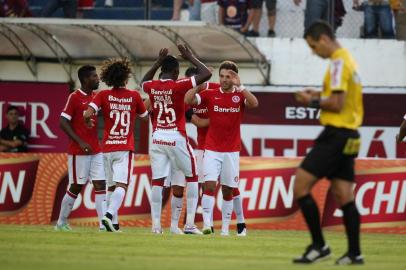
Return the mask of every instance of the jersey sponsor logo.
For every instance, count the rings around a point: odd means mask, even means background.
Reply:
[[[132,103],[132,97],[126,98],[118,98],[111,95],[108,96],[108,101],[110,101],[122,103]]]
[[[172,89],[166,90],[161,90],[151,89],[151,94],[154,95],[172,95],[173,93]]]
[[[127,139],[123,140],[106,140],[105,144],[108,145],[119,145],[123,144],[123,145],[127,144]]]
[[[331,88],[337,88],[341,86],[342,74],[343,73],[344,63],[342,59],[340,59],[332,61],[331,70],[330,77],[331,75]]]
[[[226,108],[220,107],[216,105],[214,107],[214,111],[217,112],[232,113],[236,113],[240,112],[240,107],[234,108],[235,107],[230,107]]]
[[[153,144],[155,144],[167,146],[176,146],[176,141],[167,141],[155,139],[153,139]]]
[[[198,108],[193,108],[193,113],[196,114],[203,114],[208,113],[208,109],[206,108],[196,109]]]
[[[233,102],[236,103],[240,102],[240,97],[238,96],[233,96],[232,99]]]

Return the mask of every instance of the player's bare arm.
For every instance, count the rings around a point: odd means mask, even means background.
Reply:
[[[90,145],[85,142],[74,132],[72,128],[69,120],[62,116],[61,115],[59,123],[60,127],[65,134],[74,141],[77,142],[83,151],[90,154],[93,150]]]
[[[141,82],[142,83],[146,81],[152,80],[155,75],[157,70],[161,67],[162,63],[162,62],[168,54],[168,49],[166,48],[162,48],[160,51],[157,59],[150,69],[147,72],[144,76]]]
[[[396,136],[396,139],[397,143],[401,143],[406,135],[406,120],[403,120],[403,121],[400,127],[399,132]]]
[[[92,119],[91,118],[91,117],[95,112],[94,108],[93,108],[89,106],[87,110],[85,112],[83,116],[84,120],[86,125],[90,128],[95,126],[94,120]]]
[[[191,123],[193,123],[196,127],[200,128],[204,128],[209,126],[210,120],[208,119],[201,118],[194,114],[193,114],[191,118]]]
[[[344,105],[346,94],[344,91],[334,91],[330,97],[326,98],[320,98],[319,94],[318,96],[313,92],[309,91],[307,90],[296,92],[295,95],[296,100],[301,104],[305,106],[319,108],[324,109],[322,110],[338,113],[341,111]]]
[[[207,67],[200,61],[195,57],[191,51],[186,45],[180,44],[179,43],[178,48],[178,49],[181,54],[182,58],[183,58],[193,64],[197,69],[197,73],[195,76],[195,80],[197,85],[199,85],[207,81],[211,78],[212,74],[209,68]]]
[[[232,70],[228,70],[229,73],[233,84],[237,91],[241,92],[244,96],[246,101],[245,106],[248,108],[254,108],[258,107],[259,103],[257,99],[249,90],[245,88],[245,86],[241,84],[239,74]]]

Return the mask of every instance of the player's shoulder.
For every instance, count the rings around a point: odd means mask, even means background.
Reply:
[[[213,89],[218,89],[220,88],[220,84],[219,83],[211,82],[207,82],[207,85],[206,90]]]

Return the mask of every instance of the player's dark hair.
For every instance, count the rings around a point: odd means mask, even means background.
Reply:
[[[238,68],[236,64],[234,62],[230,61],[223,61],[220,65],[219,70],[219,74],[222,69],[232,70],[237,73],[238,73]]]
[[[13,110],[16,110],[18,113],[18,107],[13,105],[9,105],[11,106],[8,106],[7,111],[7,113]]]
[[[117,88],[125,86],[130,76],[131,72],[131,64],[128,58],[111,58],[103,62],[101,69],[101,74],[100,76],[102,81],[107,85],[111,87]]]
[[[93,66],[89,65],[84,65],[78,69],[78,77],[80,82],[83,83],[84,79],[88,78],[90,76],[91,72],[95,71],[97,69]]]
[[[315,41],[319,41],[321,36],[324,35],[328,36],[330,39],[334,41],[336,39],[335,34],[333,29],[327,22],[320,20],[318,20],[310,25],[305,31],[304,36],[304,38],[310,37]]]
[[[161,72],[164,73],[169,73],[173,72],[177,69],[179,68],[179,63],[175,56],[169,55],[167,55],[164,59],[161,66]]]
[[[187,77],[191,77],[197,74],[198,74],[198,70],[197,67],[192,66],[192,67],[187,68],[187,70],[185,72],[185,76]]]

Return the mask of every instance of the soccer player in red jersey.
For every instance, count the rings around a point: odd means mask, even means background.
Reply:
[[[95,95],[93,91],[97,89],[99,85],[99,79],[94,66],[85,65],[79,68],[78,75],[81,84],[81,88],[71,93],[60,118],[60,128],[69,136],[68,157],[69,187],[62,201],[59,218],[54,230],[66,231],[70,231],[71,229],[66,221],[72,210],[75,200],[85,184],[91,179],[95,190],[95,204],[100,223],[100,228],[104,228],[101,222],[104,212],[103,206],[105,199],[105,188],[106,190],[105,175],[103,165],[103,157],[100,150],[96,127],[88,128],[83,121],[83,114]],[[94,121],[96,121],[96,117],[93,113],[90,117]]]
[[[192,105],[206,104],[210,121],[209,129],[206,136],[203,162],[204,178],[204,194],[202,198],[203,215],[204,223],[203,233],[207,234],[211,234],[210,221],[215,201],[214,192],[219,177],[222,187],[223,200],[222,205],[222,230],[221,235],[225,236],[229,235],[229,226],[233,209],[233,189],[238,187],[239,181],[239,153],[241,145],[240,132],[240,125],[245,107],[250,108],[254,108],[258,106],[258,101],[254,95],[241,84],[238,74],[238,68],[236,64],[230,61],[226,61],[221,64],[219,69],[220,81],[220,87],[217,89],[198,93],[199,89],[195,89],[189,90],[185,97],[185,103]]]
[[[194,220],[198,198],[198,187],[195,160],[192,148],[191,148],[187,139],[185,124],[185,111],[184,96],[188,90],[208,80],[211,76],[210,70],[194,56],[190,50],[184,45],[178,45],[181,56],[196,66],[198,70],[198,74],[192,77],[178,80],[179,72],[179,62],[173,55],[167,55],[167,49],[162,49],[159,58],[144,77],[142,85],[143,90],[148,94],[150,103],[152,108],[152,124],[153,128],[152,141],[150,151],[152,174],[151,213],[152,219],[152,233],[162,233],[161,223],[162,193],[162,188],[164,181],[169,175],[171,168],[181,170],[186,177],[187,200],[188,200],[185,232],[198,230],[194,224]],[[173,195],[171,205],[176,212],[173,211],[171,226],[171,232],[177,234],[183,233],[178,227],[176,220],[179,220],[180,211],[182,208],[182,200],[184,187],[184,183],[171,182]],[[152,80],[154,75],[159,68],[161,68],[160,80]]]
[[[107,179],[107,183],[109,187],[116,186],[107,203],[107,210],[102,220],[103,224],[108,231],[116,232],[120,230],[112,219],[117,216],[117,212],[121,205],[125,195],[126,189],[132,176],[134,143],[134,128],[136,116],[145,117],[148,115],[140,95],[137,91],[127,89],[126,87],[131,71],[131,65],[127,58],[121,59],[109,59],[103,63],[101,74],[101,80],[113,89],[100,91],[90,104],[84,115],[84,118],[89,127],[95,125],[91,120],[91,116],[101,108],[104,121],[104,132],[102,150],[104,157],[104,162]]]
[[[192,113],[190,117],[190,121],[197,127],[197,147],[195,151],[197,167],[199,184],[203,185],[203,193],[204,191],[204,184],[203,158],[205,146],[206,135],[208,131],[208,122],[207,124],[203,121],[207,120],[209,123],[208,107],[204,104],[200,104],[198,105],[193,105],[190,109]],[[246,227],[243,209],[242,204],[242,200],[240,194],[239,187],[233,189],[233,205],[234,211],[236,215],[237,221],[237,235],[242,236],[246,236]],[[221,85],[218,83],[210,82],[206,82],[199,86],[200,90],[218,89]],[[190,67],[186,70],[185,75],[186,77],[190,77],[196,74],[197,71],[195,67]],[[213,216],[211,214],[210,225],[212,232],[214,232],[213,223]]]

